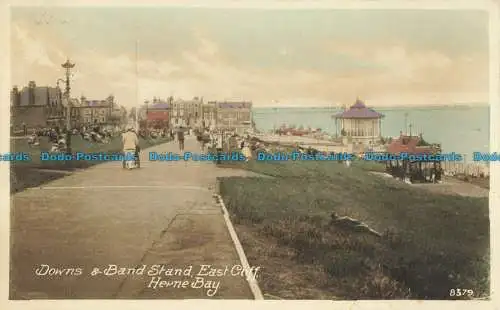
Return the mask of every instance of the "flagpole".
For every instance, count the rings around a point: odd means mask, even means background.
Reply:
[[[139,77],[138,58],[138,40],[136,40],[135,45],[135,61],[136,81],[136,106],[139,102]],[[136,115],[135,116],[136,121],[135,125],[137,132],[139,129],[139,122],[138,111],[139,107],[136,107],[135,112]]]

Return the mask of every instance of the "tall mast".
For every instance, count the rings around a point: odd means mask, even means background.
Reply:
[[[136,87],[136,105],[140,102],[139,97],[139,77],[138,58],[138,46],[139,44],[138,40],[136,40],[135,45],[135,59]],[[136,130],[139,130],[139,117],[138,112],[139,108],[140,107],[136,106],[135,113],[135,118],[136,122],[135,124]]]

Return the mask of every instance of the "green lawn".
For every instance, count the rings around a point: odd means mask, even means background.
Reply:
[[[235,224],[251,264],[262,266],[265,271],[259,280],[264,292],[282,298],[331,299],[335,298],[350,299],[442,299],[451,298],[448,291],[453,288],[466,288],[475,290],[474,297],[489,296],[489,216],[487,199],[440,195],[404,184],[393,179],[386,179],[370,174],[365,170],[378,170],[384,166],[355,162],[351,168],[336,162],[250,162],[246,163],[227,163],[223,165],[252,170],[275,178],[227,178],[221,180],[221,193]],[[331,211],[360,220],[385,235],[381,238],[346,231],[329,224]]]
[[[50,151],[51,145],[46,137],[42,137],[39,146],[34,147],[30,147],[25,139],[11,139],[11,152],[24,152],[30,154],[32,161],[21,161],[11,162],[11,193],[19,191],[29,187],[33,187],[64,176],[60,171],[71,171],[75,169],[84,169],[104,162],[100,161],[40,161],[40,152]],[[115,137],[107,144],[92,143],[85,140],[78,136],[73,136],[71,143],[72,153],[79,152],[95,153],[99,152],[108,153],[112,153],[121,152],[122,148],[121,137]],[[170,138],[147,139],[140,138],[140,147],[142,149],[170,141]],[[44,171],[38,170],[39,169],[44,169]]]

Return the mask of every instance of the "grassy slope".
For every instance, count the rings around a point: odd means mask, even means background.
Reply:
[[[274,176],[274,179],[227,179],[222,181],[221,192],[233,217],[253,264],[262,266],[267,271],[260,281],[265,292],[286,298],[332,298],[336,296],[353,299],[380,298],[416,298],[437,299],[448,298],[450,288],[470,288],[476,291],[475,297],[488,295],[489,285],[489,223],[487,199],[438,195],[391,180],[367,174],[363,163],[357,163],[350,169],[337,163],[319,162],[250,162],[246,164],[234,164],[258,173]],[[338,213],[362,220],[377,231],[384,232],[383,239],[350,233],[331,227],[328,223],[329,215],[334,210]]]
[[[33,187],[64,176],[65,175],[54,170],[60,170],[71,171],[75,169],[83,169],[103,162],[97,161],[40,161],[40,151],[50,151],[51,145],[46,137],[42,137],[40,142],[40,146],[31,148],[28,145],[26,140],[11,140],[11,152],[24,152],[29,153],[32,159],[31,161],[23,162],[18,161],[11,163],[11,193],[19,191],[29,187]],[[72,152],[85,152],[89,153],[94,152],[101,152],[108,153],[121,152],[122,146],[121,137],[115,137],[107,144],[90,143],[79,136],[73,136],[71,142]],[[140,138],[140,145],[142,149],[158,144],[169,141],[169,138],[151,139],[144,139]],[[37,169],[47,169],[47,171],[41,171]]]

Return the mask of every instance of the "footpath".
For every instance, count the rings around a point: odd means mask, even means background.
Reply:
[[[220,207],[213,197],[217,177],[238,175],[251,176],[250,172],[217,168],[210,162],[153,162],[148,160],[149,151],[178,153],[178,144],[172,142],[145,149],[141,155],[141,169],[128,171],[121,168],[121,162],[111,162],[98,165],[43,185],[42,187],[29,189],[11,196],[11,232],[10,299],[117,299],[189,299],[193,298],[254,299],[245,276],[235,275],[239,268],[240,262],[223,217]],[[138,270],[145,265],[146,271],[119,275],[91,274],[95,267],[102,271],[110,265]],[[153,265],[163,265],[168,269],[182,269],[183,275],[154,274],[147,274]],[[186,151],[199,152],[197,142],[190,136],[186,141]],[[44,264],[54,268],[48,275],[37,275],[36,269]],[[209,269],[201,270],[203,265],[210,265],[223,271],[207,275]],[[64,270],[65,275],[57,274],[55,269]],[[154,277],[157,285],[150,285]]]

